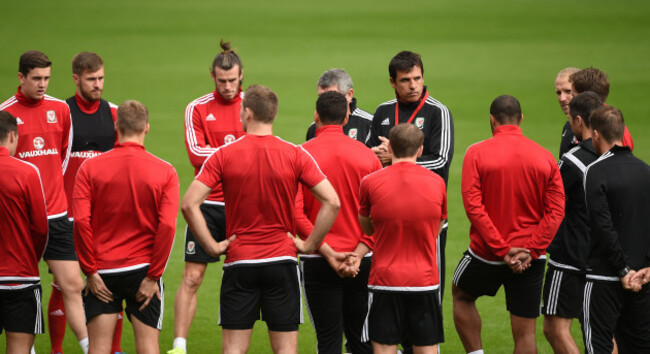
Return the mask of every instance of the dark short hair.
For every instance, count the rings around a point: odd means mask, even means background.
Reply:
[[[416,155],[419,148],[423,145],[424,135],[420,129],[413,124],[407,123],[401,123],[391,129],[389,135],[390,144],[393,154],[397,158],[401,158],[412,157]]]
[[[103,60],[98,54],[91,52],[84,51],[78,54],[73,58],[72,63],[72,70],[73,74],[80,75],[86,72],[90,73],[95,72],[99,70],[103,67]]]
[[[587,91],[577,95],[573,97],[569,104],[570,114],[574,119],[578,116],[580,116],[587,127],[589,127],[589,117],[592,112],[599,107],[603,106],[603,102],[598,94],[597,94],[592,91]]]
[[[513,124],[517,124],[521,121],[522,113],[519,101],[515,97],[508,95],[503,95],[494,99],[490,107],[490,113],[496,120],[500,125]]]
[[[316,102],[316,109],[321,121],[325,125],[331,125],[335,124],[342,125],[347,115],[348,109],[348,103],[346,97],[342,94],[336,91],[328,91],[320,94]]]
[[[612,143],[616,141],[622,141],[624,134],[625,125],[622,112],[614,106],[607,106],[603,105],[592,112],[589,118],[590,129],[597,131],[608,143]]]
[[[0,111],[0,143],[4,143],[12,131],[17,134],[18,131],[16,118],[10,113],[6,111]]]
[[[214,59],[212,64],[211,71],[214,72],[217,67],[223,70],[228,70],[232,69],[237,64],[239,68],[239,73],[242,73],[243,65],[239,57],[235,51],[230,49],[230,42],[224,42],[223,39],[220,42],[220,46],[222,50]]]
[[[244,98],[242,103],[244,108],[249,108],[253,113],[255,120],[262,123],[272,123],[277,115],[278,107],[278,99],[276,94],[269,88],[261,85],[251,85],[245,92]]]
[[[320,76],[317,83],[318,87],[322,88],[326,88],[332,86],[336,86],[339,93],[345,94],[351,89],[353,89],[353,82],[351,77],[346,71],[342,69],[338,69],[334,68],[326,71]]]
[[[610,85],[608,77],[606,73],[596,68],[591,67],[583,69],[570,75],[569,80],[572,84],[576,92],[580,93],[588,91],[592,91],[599,95],[603,103],[607,100]]]
[[[396,80],[397,71],[409,72],[416,66],[421,69],[422,74],[424,74],[424,70],[421,58],[419,54],[409,51],[402,51],[396,55],[392,58],[389,64],[389,74],[392,79]]]
[[[20,57],[19,62],[19,72],[26,76],[27,76],[30,71],[35,68],[46,68],[51,67],[52,63],[47,56],[43,53],[39,51],[35,50],[25,51]]]
[[[119,132],[125,136],[129,136],[141,133],[145,131],[147,123],[149,119],[149,114],[147,108],[141,103],[135,100],[127,100],[118,107],[116,124]]]

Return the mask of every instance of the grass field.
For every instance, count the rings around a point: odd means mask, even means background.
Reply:
[[[245,86],[256,82],[271,87],[279,95],[280,105],[275,134],[299,144],[313,115],[317,77],[330,67],[343,67],[352,75],[360,107],[372,112],[379,103],[394,97],[388,81],[387,65],[392,55],[405,48],[422,54],[426,79],[431,95],[447,105],[454,117],[456,132],[455,154],[449,180],[450,231],[447,252],[448,280],[467,244],[469,224],[463,210],[459,188],[463,153],[470,144],[489,137],[488,112],[490,101],[500,94],[511,94],[520,99],[525,116],[522,126],[524,133],[557,155],[564,117],[555,98],[553,82],[557,71],[568,66],[596,66],[608,72],[612,86],[608,103],[621,109],[635,141],[635,155],[650,162],[650,144],[645,134],[650,133],[650,101],[646,100],[650,87],[650,4],[646,1],[534,1],[530,0],[456,1],[414,0],[403,4],[395,1],[236,1],[160,0],[124,1],[33,1],[4,2],[0,28],[3,50],[0,60],[0,99],[15,94],[18,56],[27,49],[42,49],[54,63],[49,94],[63,99],[72,96],[75,88],[71,78],[70,59],[81,50],[95,51],[104,57],[106,73],[105,98],[118,104],[127,99],[138,99],[150,108],[152,128],[146,142],[148,150],[174,164],[180,176],[183,192],[194,176],[183,144],[183,111],[189,101],[214,89],[208,71],[221,37],[232,41],[244,62]],[[188,350],[198,353],[210,353],[220,351],[220,329],[216,322],[221,265],[210,266],[199,296],[199,309],[189,336]],[[494,298],[481,299],[478,306],[483,318],[483,346],[489,353],[508,353],[513,348],[502,291]],[[161,334],[161,351],[172,347],[173,331],[173,301],[183,269],[182,248],[184,221],[179,218],[176,242],[164,278],[167,285],[164,328]],[[453,325],[449,285],[444,304],[446,342],[440,347],[447,353],[461,353],[463,349]],[[300,326],[300,353],[315,352],[315,337],[310,323]],[[264,323],[257,324],[250,353],[270,352]],[[123,347],[126,352],[135,352],[130,325],[125,321]],[[42,266],[44,305],[49,299],[51,277]],[[45,353],[50,349],[47,334],[36,338],[36,352]],[[65,352],[81,352],[71,332],[66,334]],[[538,323],[539,352],[552,352],[541,331],[541,319]],[[578,326],[574,325],[576,340],[582,342]]]

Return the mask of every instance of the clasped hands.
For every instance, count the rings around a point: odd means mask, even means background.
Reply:
[[[518,247],[512,247],[504,257],[504,260],[513,273],[520,274],[530,267],[532,259],[529,249]]]
[[[646,267],[639,270],[638,271],[632,270],[625,276],[621,280],[622,285],[624,289],[629,290],[634,292],[638,292],[641,290],[642,286],[650,282],[650,267]]]

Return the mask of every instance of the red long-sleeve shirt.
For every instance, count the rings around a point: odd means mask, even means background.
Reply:
[[[219,147],[232,142],[245,134],[240,120],[241,102],[245,93],[241,92],[231,100],[225,100],[216,90],[189,103],[185,111],[185,143],[190,161],[195,169],[195,177],[199,173],[206,159]],[[223,203],[224,199],[221,186],[217,186],[207,198],[207,203],[214,202]]]
[[[47,240],[48,226],[44,194],[38,169],[33,165],[9,156],[9,149],[0,146],[0,211],[0,267],[0,289],[11,289],[22,288],[39,282],[39,274],[38,263],[44,251]]]
[[[534,259],[544,255],[555,234],[564,216],[564,207],[565,199],[561,177],[557,164],[550,152],[524,136],[518,126],[506,125],[495,128],[493,137],[468,147],[463,163],[461,190],[466,213],[471,223],[470,232],[470,251],[477,256],[489,261],[501,261],[511,247],[524,247],[530,250]]]
[[[15,157],[33,164],[38,168],[41,174],[46,199],[48,216],[50,219],[66,215],[68,207],[64,190],[63,175],[67,167],[72,137],[71,132],[71,125],[70,110],[65,102],[47,95],[41,100],[33,100],[22,94],[19,88],[15,96],[0,104],[0,110],[5,110],[12,114],[18,120],[18,127],[19,139]]]
[[[119,144],[112,150],[84,162],[78,171],[73,195],[74,229],[74,241],[82,271],[87,275],[121,272],[149,266],[147,277],[156,280],[160,278],[168,261],[174,239],[179,201],[179,180],[173,166],[149,153],[139,144],[127,142]]]
[[[354,251],[359,242],[363,242],[372,249],[374,245],[373,238],[364,234],[358,222],[359,198],[359,186],[361,179],[370,173],[382,169],[381,163],[374,153],[362,143],[351,138],[343,133],[343,127],[339,125],[326,125],[316,130],[316,137],[301,146],[310,153],[335,189],[341,202],[341,206],[335,222],[323,241],[330,245],[335,251],[342,252]],[[298,194],[296,206],[296,223],[298,234],[303,238],[308,237],[313,229],[313,224],[320,209],[320,204],[307,187],[303,186]]]

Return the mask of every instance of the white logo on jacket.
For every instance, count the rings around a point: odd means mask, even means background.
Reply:
[[[355,139],[357,138],[358,130],[357,128],[353,128],[349,130],[348,135],[351,138]]]
[[[421,117],[417,117],[415,120],[415,124],[419,129],[423,129],[424,122],[425,118]]]
[[[56,123],[57,121],[56,112],[52,110],[50,110],[46,112],[47,122],[50,123]]]
[[[34,149],[35,147],[38,151],[39,150],[43,149],[44,145],[44,139],[41,137],[36,137],[33,141]]]

